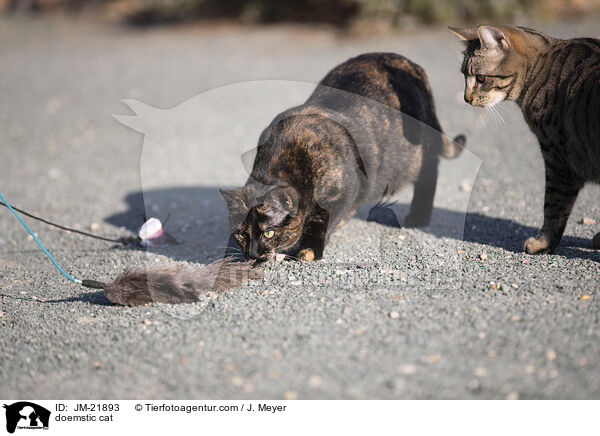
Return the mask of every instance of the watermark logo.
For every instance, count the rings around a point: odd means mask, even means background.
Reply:
[[[23,402],[17,402],[10,405],[2,405],[6,410],[6,428],[9,433],[14,433],[16,429],[48,429],[51,412],[45,408],[35,403],[22,401]]]
[[[464,147],[429,125],[399,110],[349,92],[304,82],[264,80],[232,84],[206,91],[168,109],[160,109],[132,99],[122,100],[134,114],[114,116],[118,121],[144,135],[140,165],[142,190],[129,195],[125,200],[130,206],[127,216],[155,217],[167,221],[166,229],[178,243],[148,248],[148,267],[163,262],[185,262],[193,265],[207,264],[226,255],[266,257],[262,287],[299,286],[312,287],[325,285],[337,288],[382,288],[443,290],[461,288],[463,277],[464,230],[470,196],[482,160],[465,148],[456,160],[441,159],[434,171],[423,171],[423,178],[410,175],[423,163],[411,153],[439,140],[460,150]],[[250,208],[264,207],[273,219],[284,213],[291,219],[295,217],[297,199],[306,192],[296,186],[271,186],[253,172],[254,163],[262,146],[274,141],[284,127],[298,135],[309,128],[313,119],[320,119],[318,140],[326,142],[335,136],[338,146],[343,139],[346,145],[327,155],[327,167],[313,189],[315,208],[327,218],[303,217],[310,223],[322,223],[321,227],[310,226],[313,235],[330,235],[314,245],[323,252],[307,256],[294,249],[308,239],[305,234],[287,232],[274,241],[285,239],[284,249],[250,253],[258,238],[242,247],[235,236],[247,237],[234,224],[247,220]],[[160,306],[176,317],[191,318],[216,304],[217,296],[202,292],[193,307]],[[321,92],[329,96],[326,114],[309,107],[299,113],[295,108],[313,94]],[[352,186],[368,186],[370,202],[353,211],[350,207],[355,199],[345,200]],[[314,258],[323,253],[323,259],[308,265],[284,261]],[[115,224],[129,222],[120,216],[110,217]],[[397,170],[381,170],[392,159]],[[388,160],[376,159],[383,150]],[[360,113],[347,112],[349,106]],[[248,185],[254,189],[247,196]]]

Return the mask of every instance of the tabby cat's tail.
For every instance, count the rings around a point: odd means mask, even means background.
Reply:
[[[466,144],[466,138],[464,134],[460,134],[455,137],[453,141],[449,140],[446,136],[442,134],[441,136],[442,140],[442,146],[440,150],[440,154],[447,159],[451,159],[455,158],[459,156],[463,150]]]

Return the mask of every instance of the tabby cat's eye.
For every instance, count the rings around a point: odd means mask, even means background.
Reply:
[[[270,239],[275,235],[275,232],[272,230],[268,230],[264,232],[264,234],[265,238]]]
[[[486,77],[482,75],[476,75],[476,80],[478,83],[482,83],[484,82]]]

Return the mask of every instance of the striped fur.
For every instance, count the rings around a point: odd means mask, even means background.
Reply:
[[[561,239],[573,205],[581,188],[588,182],[600,183],[600,41],[593,38],[555,39],[534,30],[518,27],[502,27],[480,26],[476,28],[450,29],[467,43],[462,71],[465,76],[465,101],[476,106],[493,105],[503,100],[514,100],[521,108],[525,119],[533,133],[537,136],[545,163],[545,180],[544,224],[537,237],[526,240],[523,249],[530,254],[550,253],[555,250]]]

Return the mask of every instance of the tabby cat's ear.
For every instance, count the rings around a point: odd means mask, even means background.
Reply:
[[[508,48],[508,40],[506,36],[503,31],[496,27],[488,26],[479,26],[478,31],[478,36],[481,42],[481,46],[492,50],[497,49],[504,49]]]
[[[463,28],[449,26],[449,29],[460,39],[464,41],[470,41],[478,38],[479,36],[477,27],[461,27]]]
[[[225,200],[228,208],[231,213],[243,213],[248,211],[250,206],[251,198],[251,192],[250,188],[246,187],[241,187],[242,188],[232,189],[234,190],[218,189]]]

